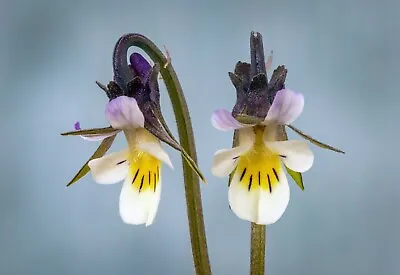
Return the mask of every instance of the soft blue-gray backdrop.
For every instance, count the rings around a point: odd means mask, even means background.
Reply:
[[[214,274],[248,274],[249,224],[238,219],[228,208],[226,179],[213,178],[209,170],[214,151],[231,145],[231,133],[218,132],[210,125],[210,114],[218,107],[232,108],[236,94],[227,74],[238,60],[249,60],[249,31],[254,30],[263,33],[265,49],[274,49],[274,66],[285,63],[288,69],[287,87],[305,94],[305,111],[295,125],[317,138],[346,150],[346,156],[315,148],[315,166],[304,175],[306,188],[303,193],[293,182],[291,201],[283,218],[267,229],[267,274],[335,275],[340,274],[400,274],[400,227],[397,143],[400,131],[397,122],[399,103],[400,2],[395,0],[276,1],[99,1],[2,0],[0,10],[1,150],[0,219],[0,275],[27,274],[96,274],[193,274],[179,155],[167,148],[176,167],[174,171],[164,168],[164,186],[159,211],[154,224],[149,227],[124,225],[118,214],[118,199],[121,185],[99,186],[88,176],[67,190],[65,184],[98,145],[72,137],[61,137],[58,133],[71,129],[75,120],[80,120],[83,128],[107,125],[103,113],[106,96],[94,83],[96,79],[106,84],[112,78],[111,57],[114,44],[122,33],[137,32],[145,34],[160,46],[167,45],[187,98],[195,131],[200,165],[209,181],[202,191],[209,250]],[[161,92],[164,113],[175,134],[174,119],[164,87]],[[126,145],[121,136],[111,151],[115,151]]]

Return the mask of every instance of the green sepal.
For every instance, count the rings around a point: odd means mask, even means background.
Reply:
[[[113,135],[104,139],[99,146],[92,156],[89,159],[81,168],[77,173],[67,185],[67,187],[71,186],[72,184],[76,182],[87,174],[90,170],[88,164],[90,160],[102,157],[109,149],[111,146],[116,136],[117,135]]]
[[[284,165],[288,173],[299,187],[300,187],[301,190],[304,191],[304,186],[302,176],[303,175],[299,172],[294,171],[289,168],[285,165]]]
[[[119,130],[112,128],[110,125],[109,127],[99,128],[95,128],[79,130],[61,133],[62,136],[66,136],[85,135],[101,135],[108,134]]]
[[[204,176],[200,170],[196,163],[185,150],[181,147],[181,151],[180,151],[182,155],[188,164],[194,171],[197,175],[203,182],[207,184],[207,182]]]
[[[325,144],[317,140],[306,134],[292,125],[287,125],[287,126],[299,135],[305,139],[306,139],[315,145],[321,148],[326,149],[339,153],[345,154],[345,152],[332,146]]]

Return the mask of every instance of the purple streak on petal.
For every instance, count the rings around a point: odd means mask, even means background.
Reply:
[[[277,123],[281,125],[286,125],[291,123],[298,118],[302,111],[304,106],[304,97],[301,93],[297,93],[292,91],[288,89],[283,89],[278,91],[273,102],[265,120],[264,124],[273,123]]]
[[[77,130],[81,130],[80,123],[79,121],[76,121],[74,125],[74,129]]]
[[[116,129],[135,128],[144,127],[144,118],[143,114],[139,108],[137,102],[134,98],[125,96],[121,96],[112,100],[107,104],[105,112],[106,117],[112,127]]]
[[[224,109],[219,109],[215,111],[214,111],[211,118],[212,125],[217,129],[222,131],[226,131],[238,129],[253,126],[251,125],[243,124],[239,122],[234,118],[233,117],[230,112]]]
[[[141,54],[137,53],[133,53],[130,57],[130,64],[131,68],[135,71],[135,73],[143,79],[147,77],[151,69],[151,65],[149,63]]]

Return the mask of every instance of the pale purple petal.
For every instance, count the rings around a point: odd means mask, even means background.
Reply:
[[[304,98],[302,94],[294,92],[288,89],[283,89],[278,91],[273,102],[265,119],[264,124],[276,123],[282,125],[287,125],[291,123],[297,119],[301,113],[303,109],[304,105]]]
[[[105,114],[107,119],[112,127],[116,129],[137,128],[144,127],[144,117],[135,99],[130,97],[125,96],[121,96],[112,100],[107,104]]]
[[[253,125],[247,124],[243,124],[239,122],[232,116],[230,112],[224,109],[217,109],[219,110],[214,111],[211,118],[212,125],[217,129],[222,131],[226,131],[238,129],[246,127],[250,127]]]
[[[114,131],[109,133],[103,134],[91,134],[81,135],[79,136],[85,140],[90,141],[101,141],[106,138],[117,134],[120,130],[116,130]],[[74,129],[77,131],[81,130],[80,123],[78,120],[74,125]]]

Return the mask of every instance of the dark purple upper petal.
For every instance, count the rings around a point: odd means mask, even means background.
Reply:
[[[152,67],[151,66],[147,60],[140,54],[135,52],[136,53],[131,54],[130,59],[130,65],[131,67],[134,71],[136,75],[143,79],[145,79],[147,78]]]

